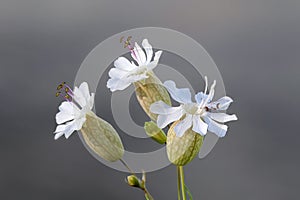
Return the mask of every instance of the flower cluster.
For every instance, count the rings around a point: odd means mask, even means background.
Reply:
[[[233,101],[230,97],[225,96],[215,101],[213,100],[215,92],[216,81],[213,81],[209,89],[207,76],[205,79],[205,87],[203,92],[199,92],[195,95],[193,101],[191,91],[187,88],[177,88],[175,82],[171,80],[166,81],[162,83],[152,70],[158,65],[158,63],[163,51],[158,51],[154,53],[152,47],[146,38],[142,42],[143,50],[136,42],[133,47],[130,42],[131,37],[128,38],[124,46],[129,48],[133,60],[131,61],[124,57],[120,57],[115,60],[114,66],[108,73],[110,78],[107,82],[107,87],[112,92],[125,89],[133,84],[135,88],[135,94],[140,105],[152,121],[146,122],[144,127],[146,134],[161,145],[166,145],[167,155],[171,163],[178,166],[178,179],[181,184],[181,188],[183,200],[185,200],[185,192],[186,188],[183,178],[183,166],[192,161],[200,150],[204,138],[208,131],[213,133],[222,138],[226,135],[228,128],[224,123],[231,121],[238,120],[235,114],[230,115],[225,113],[228,108]],[[92,111],[94,104],[94,93],[90,93],[87,82],[82,83],[73,90],[64,82],[57,87],[56,96],[61,96],[65,99],[59,107],[59,111],[56,115],[57,128],[54,132],[54,139],[57,139],[64,135],[68,139],[75,130],[81,135],[87,147],[93,152],[107,161],[114,162],[120,160],[129,171],[132,172],[128,166],[122,159],[124,152],[124,148],[121,140],[116,130],[107,122],[99,117]],[[127,177],[127,181],[130,186],[140,188],[145,194],[146,199],[153,199],[145,186],[146,178],[145,173],[141,181],[134,173]],[[179,104],[179,106],[172,106],[171,102],[171,98]],[[162,129],[168,127],[167,136]]]

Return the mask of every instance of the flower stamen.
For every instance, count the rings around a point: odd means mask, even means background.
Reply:
[[[71,102],[74,96],[73,93],[72,89],[65,83],[67,82],[63,82],[57,86],[57,91],[55,95],[57,97],[61,96],[66,100],[69,102]],[[65,92],[63,93],[62,94],[62,89]]]
[[[134,48],[135,47],[131,46],[131,42],[130,41],[132,38],[132,36],[128,36],[126,40],[124,41],[123,42],[124,37],[123,35],[120,39],[120,43],[124,43],[124,48],[128,48],[132,54],[133,54],[136,59],[137,59],[137,56],[134,50]]]
[[[67,82],[63,82],[57,86],[57,89],[58,91],[62,89],[66,83]]]

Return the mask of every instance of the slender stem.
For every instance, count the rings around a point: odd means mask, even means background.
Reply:
[[[181,185],[182,199],[185,200],[186,200],[185,186],[184,179],[184,175],[183,166],[179,166],[180,175]]]
[[[145,198],[148,200],[154,200],[154,199],[146,188],[144,190],[145,194]]]
[[[132,175],[136,175],[135,174],[130,168],[126,162],[122,159],[120,159],[121,163],[125,166]]]
[[[180,188],[181,180],[179,179],[181,179],[179,166],[177,166],[177,184],[178,188],[177,186],[178,196],[178,200],[181,200]]]

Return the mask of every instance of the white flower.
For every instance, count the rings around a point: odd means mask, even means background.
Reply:
[[[188,88],[178,89],[173,81],[166,81],[164,85],[174,100],[180,103],[180,106],[176,107],[172,107],[168,105],[161,101],[153,103],[150,107],[150,111],[153,113],[158,114],[157,124],[160,128],[164,128],[169,124],[178,120],[181,121],[176,125],[174,129],[177,136],[180,137],[190,128],[192,127],[192,130],[202,135],[206,135],[207,130],[213,132],[219,137],[224,137],[227,131],[227,126],[221,123],[229,122],[227,121],[237,120],[236,115],[228,115],[224,113],[216,112],[217,111],[223,111],[227,109],[233,100],[227,96],[223,97],[216,101],[212,103],[212,99],[214,95],[214,89],[216,82],[214,81],[210,89],[209,94],[207,94],[207,77],[205,77],[205,81],[206,85],[204,93],[200,92],[195,95],[196,102],[192,102],[191,97],[191,93]]]
[[[59,111],[56,115],[56,121],[58,125],[55,131],[55,139],[57,139],[63,135],[68,139],[72,133],[77,130],[81,130],[82,126],[86,120],[86,114],[93,108],[94,102],[94,92],[90,96],[88,85],[85,81],[79,87],[75,87],[74,91],[71,90],[69,86],[64,83],[59,86],[59,90],[64,89],[67,94],[63,97],[67,100],[63,102],[59,107]],[[60,90],[59,92],[56,94],[60,94]]]
[[[147,39],[142,40],[142,44],[144,51],[141,48],[136,42],[134,48],[130,47],[131,53],[131,57],[136,61],[137,65],[132,61],[130,62],[127,58],[123,57],[119,57],[114,63],[115,68],[112,68],[109,72],[110,78],[107,83],[107,87],[113,92],[117,90],[123,90],[129,86],[132,83],[148,78],[147,72],[151,71],[153,69],[157,66],[159,59],[161,55],[162,51],[157,51],[154,56],[153,60],[152,62],[153,53],[152,46],[149,44]]]

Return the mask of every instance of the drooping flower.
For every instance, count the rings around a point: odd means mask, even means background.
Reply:
[[[163,51],[156,51],[153,59],[153,52],[152,47],[149,43],[147,39],[143,39],[142,44],[144,51],[136,42],[134,47],[131,47],[130,44],[128,46],[131,52],[131,57],[135,60],[130,62],[127,58],[123,57],[119,57],[114,63],[115,68],[112,68],[109,72],[110,78],[107,83],[107,87],[113,92],[117,90],[123,90],[129,86],[132,83],[148,78],[149,76],[148,72],[151,72],[157,65],[160,57]]]
[[[65,89],[65,93],[64,97],[67,101],[62,102],[59,107],[59,111],[56,115],[56,121],[58,125],[55,131],[55,139],[60,138],[63,134],[67,138],[69,138],[73,132],[81,129],[83,124],[86,120],[86,113],[90,112],[93,107],[94,103],[94,93],[89,93],[88,83],[84,82],[78,87],[80,88],[76,87],[73,92],[70,87],[64,83],[58,86],[58,89]],[[60,94],[60,90],[59,92],[56,94]]]
[[[124,153],[124,148],[121,140],[118,134],[114,128],[107,122],[96,115],[92,110],[94,103],[94,93],[90,94],[87,82],[83,82],[79,87],[77,87],[72,91],[69,86],[63,83],[58,86],[56,96],[62,95],[66,101],[62,102],[59,107],[59,111],[56,115],[56,121],[58,125],[55,131],[55,139],[57,139],[63,135],[68,139],[74,131],[80,131],[79,134],[81,134],[83,139],[92,152],[106,160],[113,162],[121,159]],[[64,96],[61,91],[64,89]]]
[[[150,106],[150,111],[158,115],[157,124],[160,128],[164,128],[169,124],[173,122],[178,121],[178,122],[174,128],[175,133],[179,137],[183,136],[186,131],[191,128],[195,132],[203,136],[207,134],[207,130],[214,133],[219,137],[225,137],[228,127],[222,123],[228,122],[233,120],[237,120],[236,115],[229,115],[219,111],[225,111],[229,106],[233,100],[227,96],[223,97],[216,101],[212,101],[214,94],[214,89],[216,84],[215,80],[213,83],[208,94],[207,93],[208,85],[207,81],[207,77],[205,77],[205,82],[206,84],[204,92],[200,92],[195,95],[196,102],[192,102],[190,90],[188,88],[178,89],[173,81],[166,81],[164,85],[170,94],[172,98],[181,105],[177,107],[172,107],[160,101],[155,103]]]

